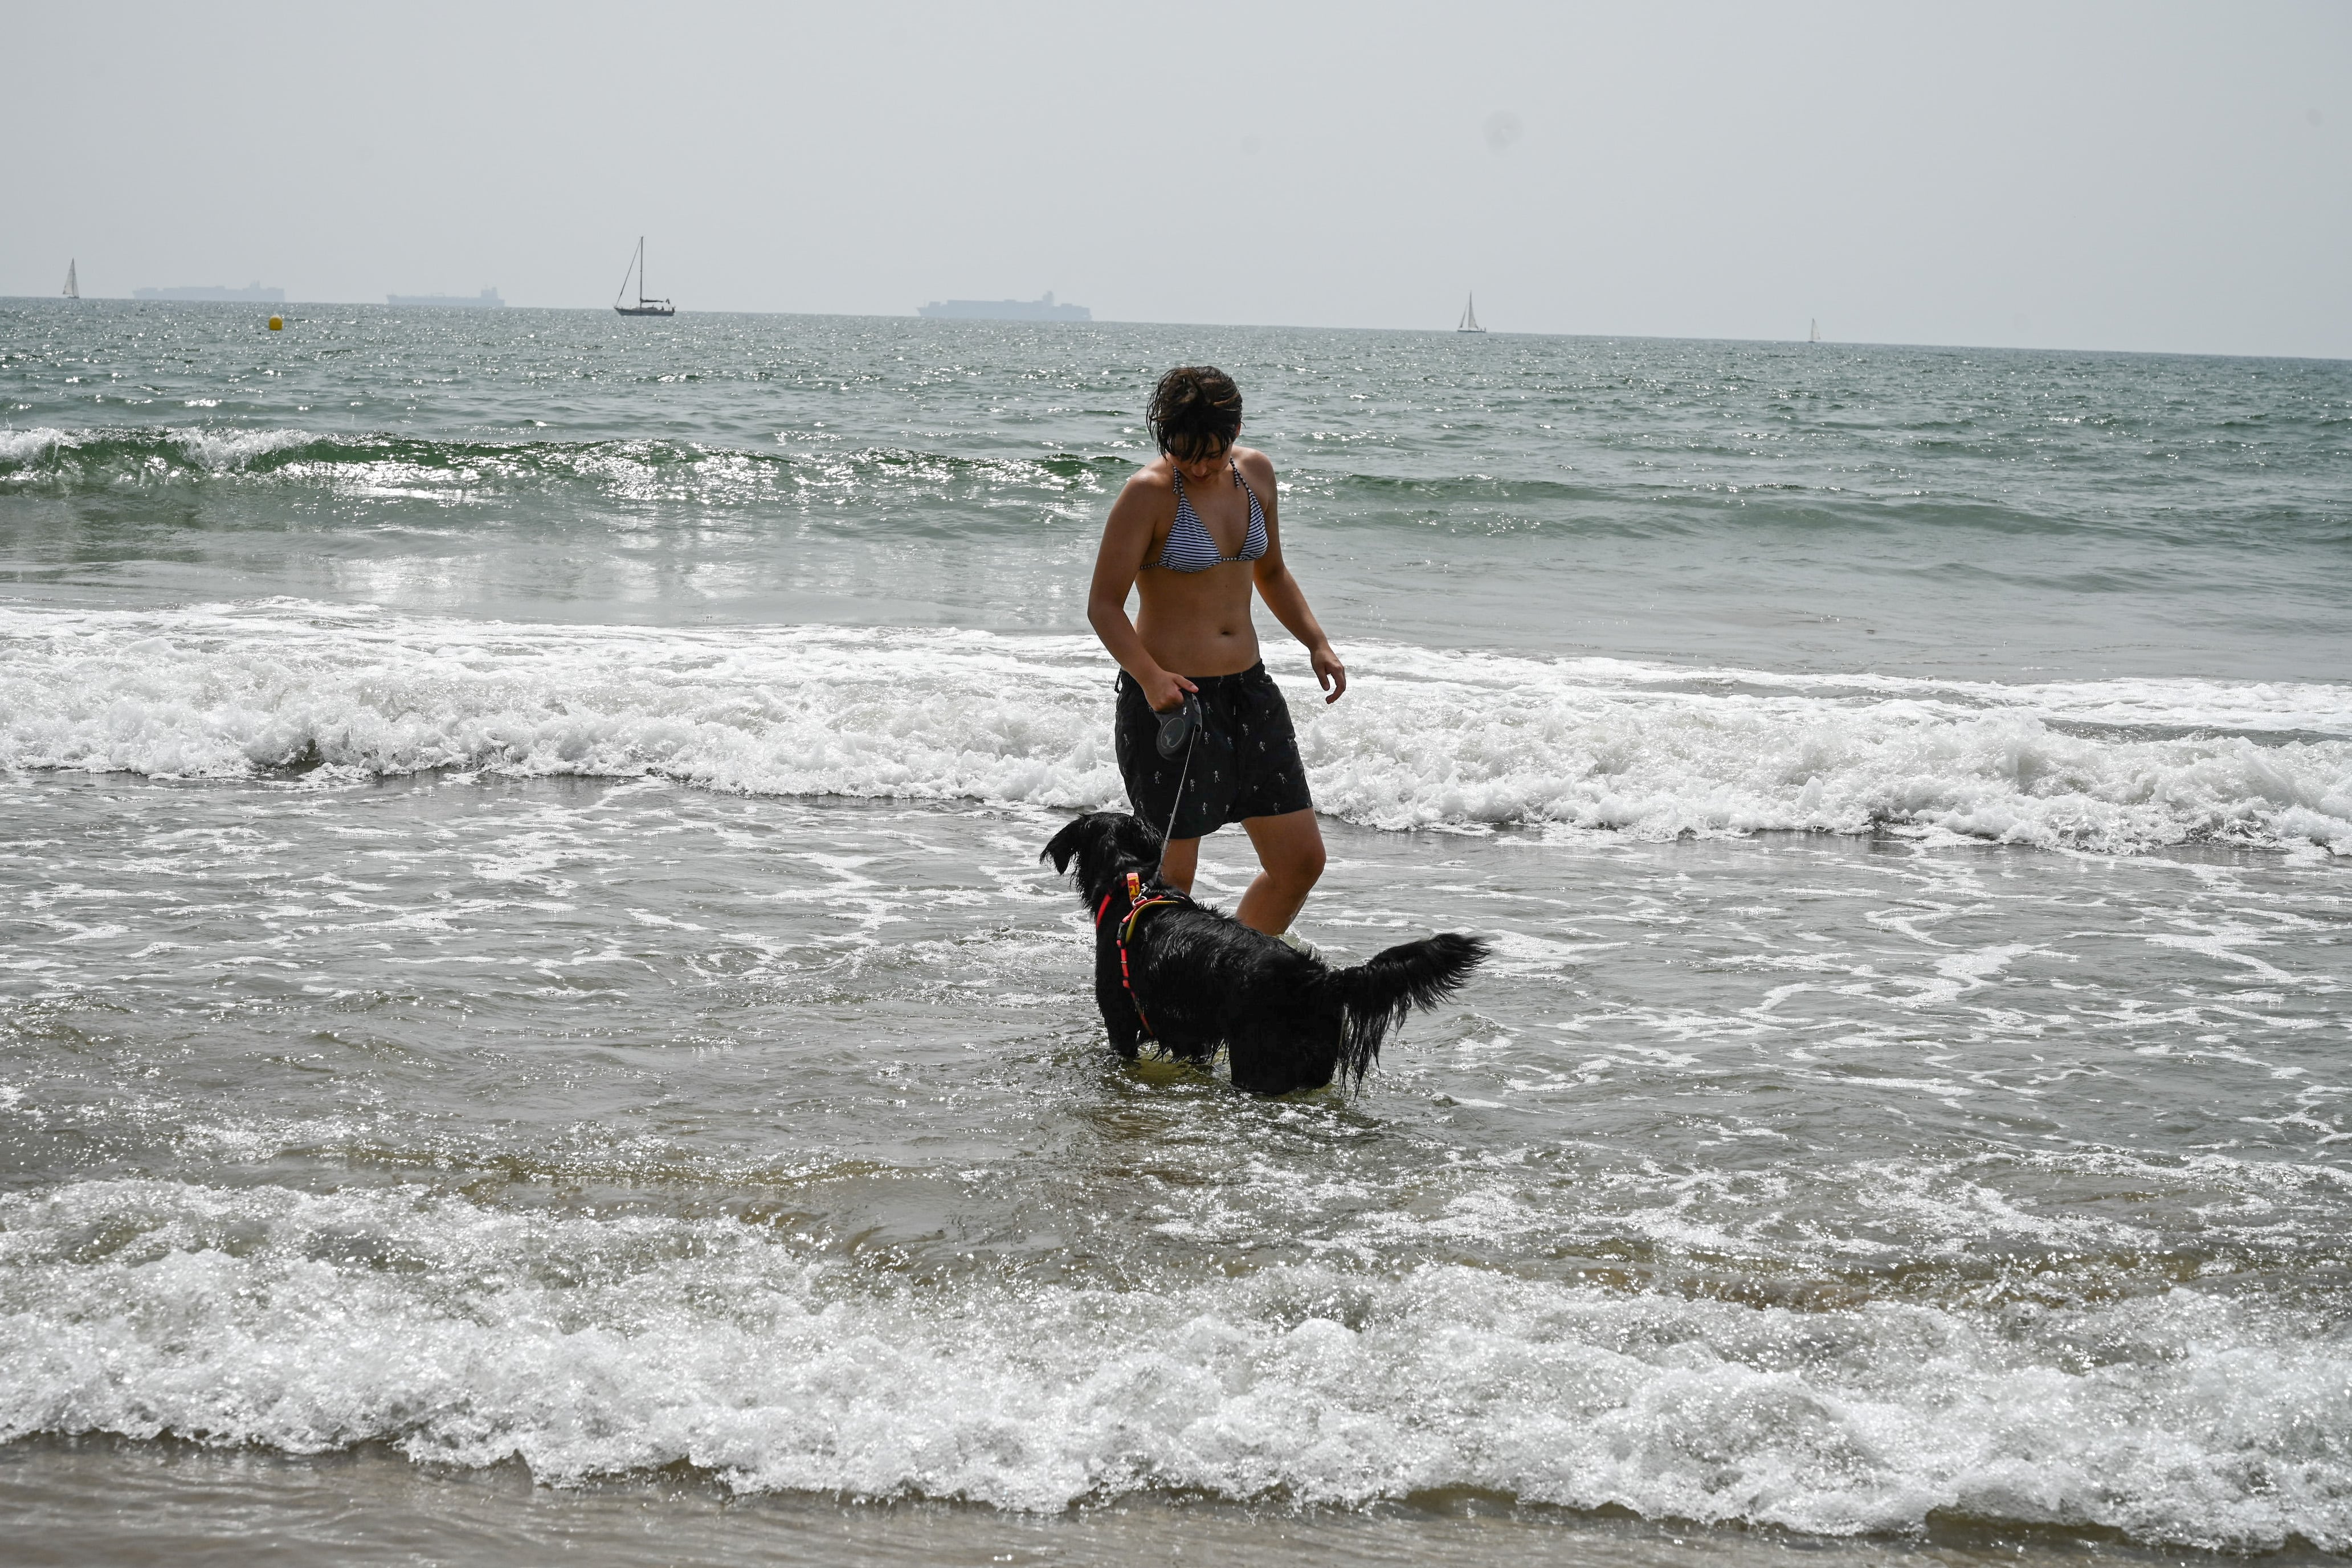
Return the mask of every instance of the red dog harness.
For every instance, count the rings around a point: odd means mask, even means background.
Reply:
[[[1156,887],[1147,898],[1139,872],[1131,871],[1126,874],[1125,885],[1129,905],[1118,930],[1118,942],[1122,983],[1148,1037],[1156,1039],[1156,1035],[1132,986],[1128,946],[1141,913],[1150,908],[1161,905],[1175,905],[1190,902],[1183,895]],[[1106,893],[1094,921],[1099,930],[1118,889]]]

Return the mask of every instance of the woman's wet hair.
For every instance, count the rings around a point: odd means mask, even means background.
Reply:
[[[1147,424],[1160,451],[1181,462],[1194,462],[1216,456],[1236,439],[1242,424],[1243,400],[1238,387],[1230,376],[1213,365],[1186,366],[1172,368],[1159,381],[1147,413]]]

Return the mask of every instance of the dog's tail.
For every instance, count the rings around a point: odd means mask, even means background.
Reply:
[[[1381,1046],[1412,1009],[1430,1007],[1455,994],[1487,955],[1488,944],[1480,939],[1457,933],[1445,933],[1384,950],[1361,965],[1330,972],[1325,984],[1336,993],[1342,1008],[1342,1037],[1338,1073],[1358,1082],[1381,1053]]]

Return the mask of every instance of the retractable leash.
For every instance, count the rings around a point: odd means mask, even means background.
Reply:
[[[1189,776],[1190,761],[1205,717],[1196,694],[1188,692],[1177,710],[1162,718],[1157,745],[1163,758],[1172,755],[1177,736],[1184,737],[1184,759],[1170,816],[1163,831],[1161,849],[1153,878],[1155,884],[1162,882],[1165,855],[1174,823],[1181,812],[1183,789]]]

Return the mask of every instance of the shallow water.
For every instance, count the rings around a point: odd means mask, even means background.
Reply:
[[[1834,837],[1651,844],[1602,835],[1402,836],[1341,826],[1316,931],[1356,957],[1469,903],[1500,953],[1469,1005],[1413,1029],[1363,1095],[1260,1103],[1197,1073],[1108,1058],[1086,995],[1087,917],[1034,861],[1047,814],[718,795],[659,782],[424,780],[352,789],[30,778],[11,791],[11,815],[46,825],[12,875],[11,1342],[18,1423],[331,1449],[370,1439],[461,1465],[520,1455],[551,1480],[693,1463],[746,1489],[955,1498],[1044,1511],[1142,1489],[1343,1505],[1465,1487],[1538,1502],[1835,1531],[1902,1529],[1933,1511],[2077,1519],[2161,1539],[2254,1543],[2341,1529],[2336,1465],[2352,1382],[2341,1330],[2343,886],[2333,868],[2232,854],[2126,859]],[[1245,868],[1223,857],[1211,888],[1230,897]]]
[[[718,319],[664,340],[584,316],[358,313],[265,342],[202,307],[63,315],[12,306],[0,389],[25,425],[1,453],[0,760],[0,1488],[87,1552],[125,1559],[261,1510],[300,1520],[283,1550],[356,1553],[354,1518],[430,1560],[825,1551],[850,1560],[1175,1553],[1468,1562],[1549,1553],[1653,1561],[1840,1550],[1945,1559],[2352,1547],[2352,1127],[2346,1124],[2352,699],[2341,661],[2345,366],[1507,340],[1470,374],[1451,341],[1349,333],[1228,334],[1279,466],[1291,556],[1360,677],[1335,710],[1277,647],[1333,855],[1304,929],[1340,959],[1434,928],[1480,931],[1497,956],[1459,1005],[1414,1021],[1360,1092],[1258,1102],[1195,1070],[1109,1058],[1087,992],[1089,926],[1036,851],[1068,811],[1113,802],[1107,660],[1073,626],[1088,533],[1131,447],[1141,368],[1178,353],[1174,333]],[[1234,834],[1207,847],[1203,893],[1230,903],[1250,870]],[[1713,437],[1782,399],[1783,437]]]

